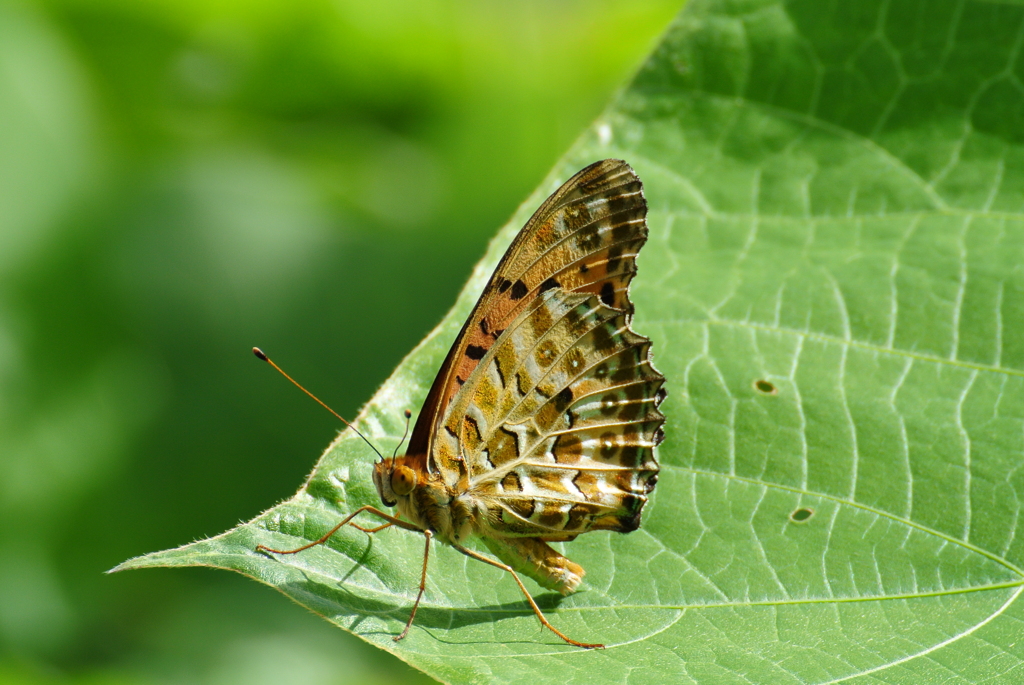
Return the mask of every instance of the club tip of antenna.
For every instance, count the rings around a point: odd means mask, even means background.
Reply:
[[[264,352],[257,347],[253,347],[252,351],[256,357],[265,362],[269,361],[268,357],[266,356]]]
[[[404,414],[405,418],[410,419],[412,414],[410,410],[406,409],[404,412]]]

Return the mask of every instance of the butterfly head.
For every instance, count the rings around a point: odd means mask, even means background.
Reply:
[[[389,507],[397,506],[398,500],[408,496],[415,486],[417,480],[415,471],[403,462],[404,457],[388,458],[375,462],[373,472],[373,481],[383,504]]]
[[[405,463],[406,458],[397,456],[398,451],[408,434],[411,412],[407,409],[404,413],[406,420],[406,428],[402,439],[396,447],[391,458],[384,458],[382,455],[380,460],[374,464],[373,481],[383,504],[388,507],[395,507],[398,503],[398,498],[404,498],[410,494],[416,483],[416,472]]]

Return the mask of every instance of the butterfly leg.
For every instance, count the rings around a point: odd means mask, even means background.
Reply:
[[[486,563],[508,572],[513,578],[526,598],[535,614],[543,626],[549,629],[566,642],[575,646],[589,649],[598,648],[603,649],[605,645],[597,643],[582,643],[571,639],[550,624],[529,593],[515,572],[510,566],[487,557],[474,551],[456,544],[454,547],[464,554],[470,557]]]
[[[389,522],[382,525],[376,527],[370,528],[366,528],[362,526],[355,523],[349,522],[351,526],[363,532],[368,533],[375,533],[392,526],[396,524]]]
[[[372,514],[384,519],[389,523],[374,529],[367,530],[359,526],[355,526],[370,533],[388,526],[395,525],[410,530],[421,532],[419,528],[410,523],[401,520],[370,505],[361,507],[346,517],[338,524],[317,540],[291,550],[281,550],[270,548],[262,544],[257,545],[256,550],[280,554],[293,554],[324,543],[341,528],[352,521],[357,515],[364,512]]]
[[[425,545],[421,578],[419,586],[419,591],[409,618],[401,634],[392,639],[396,642],[404,638],[408,633],[413,622],[420,602],[425,590],[428,561],[431,541],[433,533],[429,530],[423,530],[426,540]]]

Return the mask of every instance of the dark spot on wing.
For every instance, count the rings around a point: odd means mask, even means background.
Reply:
[[[630,209],[634,206],[635,199],[624,193],[617,195],[608,197],[607,201],[608,211],[609,214],[616,214],[625,210]]]
[[[611,379],[615,382],[621,382],[631,380],[640,377],[641,372],[640,363],[636,365],[623,365],[618,367],[611,375]]]
[[[552,452],[555,458],[556,462],[564,464],[573,464],[578,462],[582,456],[583,452],[583,446],[580,438],[576,435],[569,433],[564,433],[557,437],[552,447]]]
[[[634,444],[628,444],[620,447],[619,458],[619,463],[623,466],[631,468],[637,468],[642,462],[642,449],[646,449]]]
[[[533,418],[536,426],[543,432],[548,431],[559,417],[563,415],[563,410],[559,410],[557,400],[547,402],[536,412]]]
[[[558,413],[564,412],[572,402],[574,397],[572,389],[569,387],[565,387],[557,394],[554,400]]]
[[[503,477],[501,482],[504,493],[517,492],[522,492],[522,487],[521,482],[516,472],[510,471]]]
[[[615,341],[612,337],[607,325],[599,325],[593,330],[594,347],[600,352],[606,352],[615,347]]]
[[[601,301],[608,306],[614,306],[615,300],[615,286],[610,282],[605,282],[601,289],[600,296]]]
[[[641,519],[641,511],[637,511],[634,513],[622,516],[619,519],[619,525],[616,529],[620,532],[626,533],[634,531],[640,527]]]
[[[474,345],[468,345],[466,349],[465,353],[467,357],[473,360],[478,360],[482,359],[485,355],[487,351],[486,349],[480,346]]]
[[[625,493],[622,498],[622,508],[632,514],[638,513],[642,508],[646,502],[646,498],[632,493]]]
[[[551,277],[543,282],[540,287],[540,293],[543,293],[550,289],[555,288],[560,286],[559,282],[555,278]]]
[[[506,292],[513,283],[507,279],[502,278],[497,286],[498,292],[502,293]]]
[[[536,502],[532,499],[526,498],[519,498],[515,499],[509,500],[508,505],[513,512],[524,519],[528,519],[532,516]]]
[[[463,417],[462,440],[467,447],[472,450],[476,448],[482,440],[478,423],[471,417],[467,415]]]
[[[632,237],[634,230],[633,226],[628,223],[623,223],[614,227],[612,231],[612,242],[622,242]]]
[[[541,511],[537,518],[537,523],[541,526],[546,528],[555,529],[561,528],[564,521],[564,515],[560,507],[552,504],[547,504]]]
[[[529,292],[527,287],[522,280],[517,280],[511,287],[510,297],[514,300],[521,300]]]
[[[572,531],[584,529],[590,513],[590,508],[582,504],[574,504],[569,512],[568,520],[565,526],[566,530]]]
[[[618,270],[622,253],[622,246],[613,246],[608,250],[607,273],[613,273]]]
[[[600,436],[600,455],[605,461],[609,461],[617,454],[619,447],[616,434],[612,432],[606,432]]]

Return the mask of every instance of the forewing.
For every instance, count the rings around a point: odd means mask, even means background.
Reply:
[[[535,305],[539,297],[553,288],[580,293],[592,293],[608,306],[629,314],[633,311],[626,292],[635,269],[634,258],[646,239],[646,207],[641,183],[628,164],[620,160],[602,160],[580,171],[544,202],[522,230],[503,257],[447,357],[429,393],[414,430],[407,453],[411,457],[421,456],[427,469],[442,473],[451,486],[466,474],[457,448],[435,444],[451,411],[453,397],[468,383],[480,362],[514,320]]]
[[[445,435],[459,434],[468,472],[468,492],[487,513],[480,532],[496,537],[511,536],[569,539],[588,530],[604,529],[628,532],[639,526],[640,512],[656,481],[658,466],[652,450],[661,441],[664,418],[658,407],[664,396],[663,377],[650,363],[650,341],[630,330],[627,312],[604,305],[597,296],[554,289],[540,298],[510,326],[478,367],[472,397],[459,396],[445,425]]]

